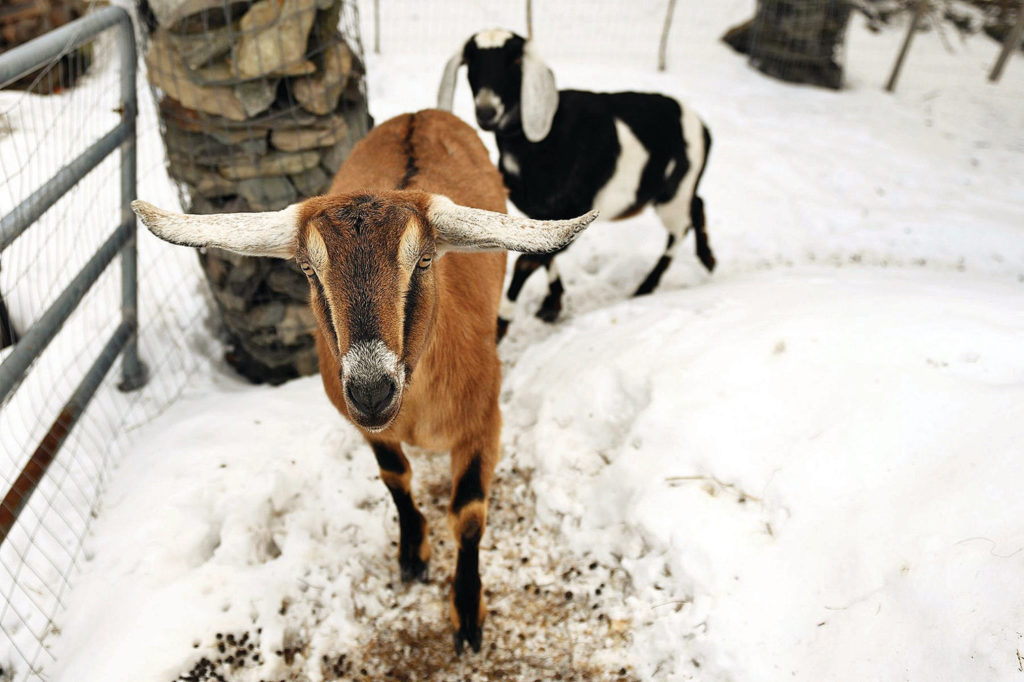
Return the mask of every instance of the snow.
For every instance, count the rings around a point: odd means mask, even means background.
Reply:
[[[445,608],[452,553],[444,516],[449,480],[445,454],[416,453],[414,491],[429,519],[435,553],[430,584],[404,587],[398,578],[395,513],[367,446],[331,409],[315,377],[274,388],[247,386],[219,373],[193,381],[185,395],[139,430],[111,482],[87,549],[90,561],[67,600],[49,676],[56,680],[171,680],[190,671],[221,671],[234,680],[371,678],[460,679],[846,679],[1011,680],[1020,676],[1023,548],[1024,357],[1018,352],[1024,327],[1024,114],[1018,56],[996,86],[984,81],[999,46],[979,35],[947,51],[934,32],[918,35],[895,96],[880,91],[901,38],[899,29],[872,35],[854,19],[846,53],[849,89],[839,93],[777,83],[752,70],[716,38],[749,14],[752,3],[732,0],[679,11],[667,74],[657,74],[631,50],[642,30],[626,26],[625,57],[602,53],[615,35],[589,17],[559,46],[538,17],[538,39],[562,87],[657,90],[680,96],[707,120],[715,140],[702,188],[719,269],[708,277],[685,245],[654,296],[626,299],[664,248],[664,232],[651,211],[623,224],[597,223],[558,262],[567,293],[564,316],[552,327],[532,318],[545,291],[542,275],[528,281],[503,346],[503,449],[481,561],[490,610],[483,654],[454,659]],[[371,111],[377,120],[430,105],[455,28],[416,25],[428,38],[385,41],[385,54],[368,58]],[[471,121],[472,104],[463,78],[456,95],[456,113]]]
[[[587,314],[525,354],[504,382],[511,397],[505,420],[522,462],[533,469],[542,512],[578,522],[565,536],[578,551],[608,545],[608,529],[625,523],[622,548],[638,533],[641,547],[622,556],[640,598],[636,615],[652,624],[638,629],[633,643],[649,679],[679,664],[665,648],[667,633],[701,632],[685,656],[701,662],[704,675],[750,679],[901,679],[993,679],[1016,673],[1014,622],[1024,603],[1014,586],[1021,562],[1023,503],[1014,484],[1024,473],[1018,453],[1024,406],[1024,363],[1014,351],[1024,327],[1019,286],[963,276],[806,270],[739,277]],[[650,612],[655,602],[688,601],[687,608],[665,617]]]

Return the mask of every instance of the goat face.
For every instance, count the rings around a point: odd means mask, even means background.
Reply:
[[[349,417],[360,427],[373,432],[387,428],[400,411],[403,391],[428,343],[439,300],[434,262],[446,251],[478,251],[511,250],[542,254],[568,246],[598,215],[594,211],[573,220],[539,221],[457,205],[444,196],[409,190],[320,196],[275,212],[201,215],[183,215],[163,211],[143,201],[132,202],[132,209],[155,235],[174,244],[199,247],[212,246],[251,256],[294,258],[310,280],[312,307],[325,340],[337,363]]]
[[[505,134],[524,133],[528,139],[535,142],[545,138],[550,130],[558,102],[558,93],[551,70],[539,59],[531,42],[507,30],[496,29],[476,33],[447,63],[438,96],[438,108],[451,111],[458,66],[466,65],[474,100],[477,123],[484,130]]]
[[[473,93],[477,123],[483,130],[500,132],[521,126],[520,97],[524,38],[506,31],[485,31],[476,35],[467,42],[463,51],[463,61],[467,65],[468,79]]]
[[[419,193],[394,192],[392,197],[382,194],[363,194],[319,197],[306,203],[304,210],[304,229],[300,231],[294,257],[310,281],[311,305],[325,339],[336,360],[349,416],[359,425],[372,432],[386,428],[400,411],[403,391],[428,341],[437,306],[437,285],[432,264],[437,255],[437,240]]]

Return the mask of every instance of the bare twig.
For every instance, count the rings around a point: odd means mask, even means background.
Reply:
[[[665,481],[671,485],[689,481],[705,481],[714,483],[721,488],[729,490],[735,494],[742,500],[751,500],[757,502],[762,502],[761,498],[749,494],[734,484],[725,482],[713,476],[705,475],[690,475],[688,476],[676,476],[666,477]]]

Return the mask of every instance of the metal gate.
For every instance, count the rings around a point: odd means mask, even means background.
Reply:
[[[33,364],[59,332],[84,297],[119,253],[121,257],[121,320],[46,432],[6,491],[0,504],[0,544],[4,544],[26,505],[119,354],[122,358],[121,390],[128,391],[145,385],[148,371],[138,356],[136,220],[129,206],[136,193],[136,56],[133,25],[129,14],[122,8],[106,7],[0,55],[0,89],[67,54],[106,30],[116,31],[120,66],[120,123],[65,166],[0,220],[0,255],[66,193],[115,150],[120,149],[120,223],[56,299],[19,338],[0,366],[0,407],[17,390]],[[9,643],[27,668],[18,672],[38,673],[38,651],[23,651],[13,640]],[[40,650],[43,634],[37,636]]]

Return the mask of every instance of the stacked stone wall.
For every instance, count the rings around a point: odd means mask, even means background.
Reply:
[[[370,126],[366,105],[364,72],[353,6],[343,0],[260,0],[256,2],[223,0],[149,0],[151,31],[145,59],[149,81],[158,94],[170,175],[180,183],[186,205],[195,213],[278,210],[299,200],[325,192],[342,161]],[[276,383],[317,371],[313,334],[315,322],[308,308],[308,287],[304,276],[291,262],[243,257],[209,248],[199,255],[222,316],[228,345],[227,360],[252,381]]]

